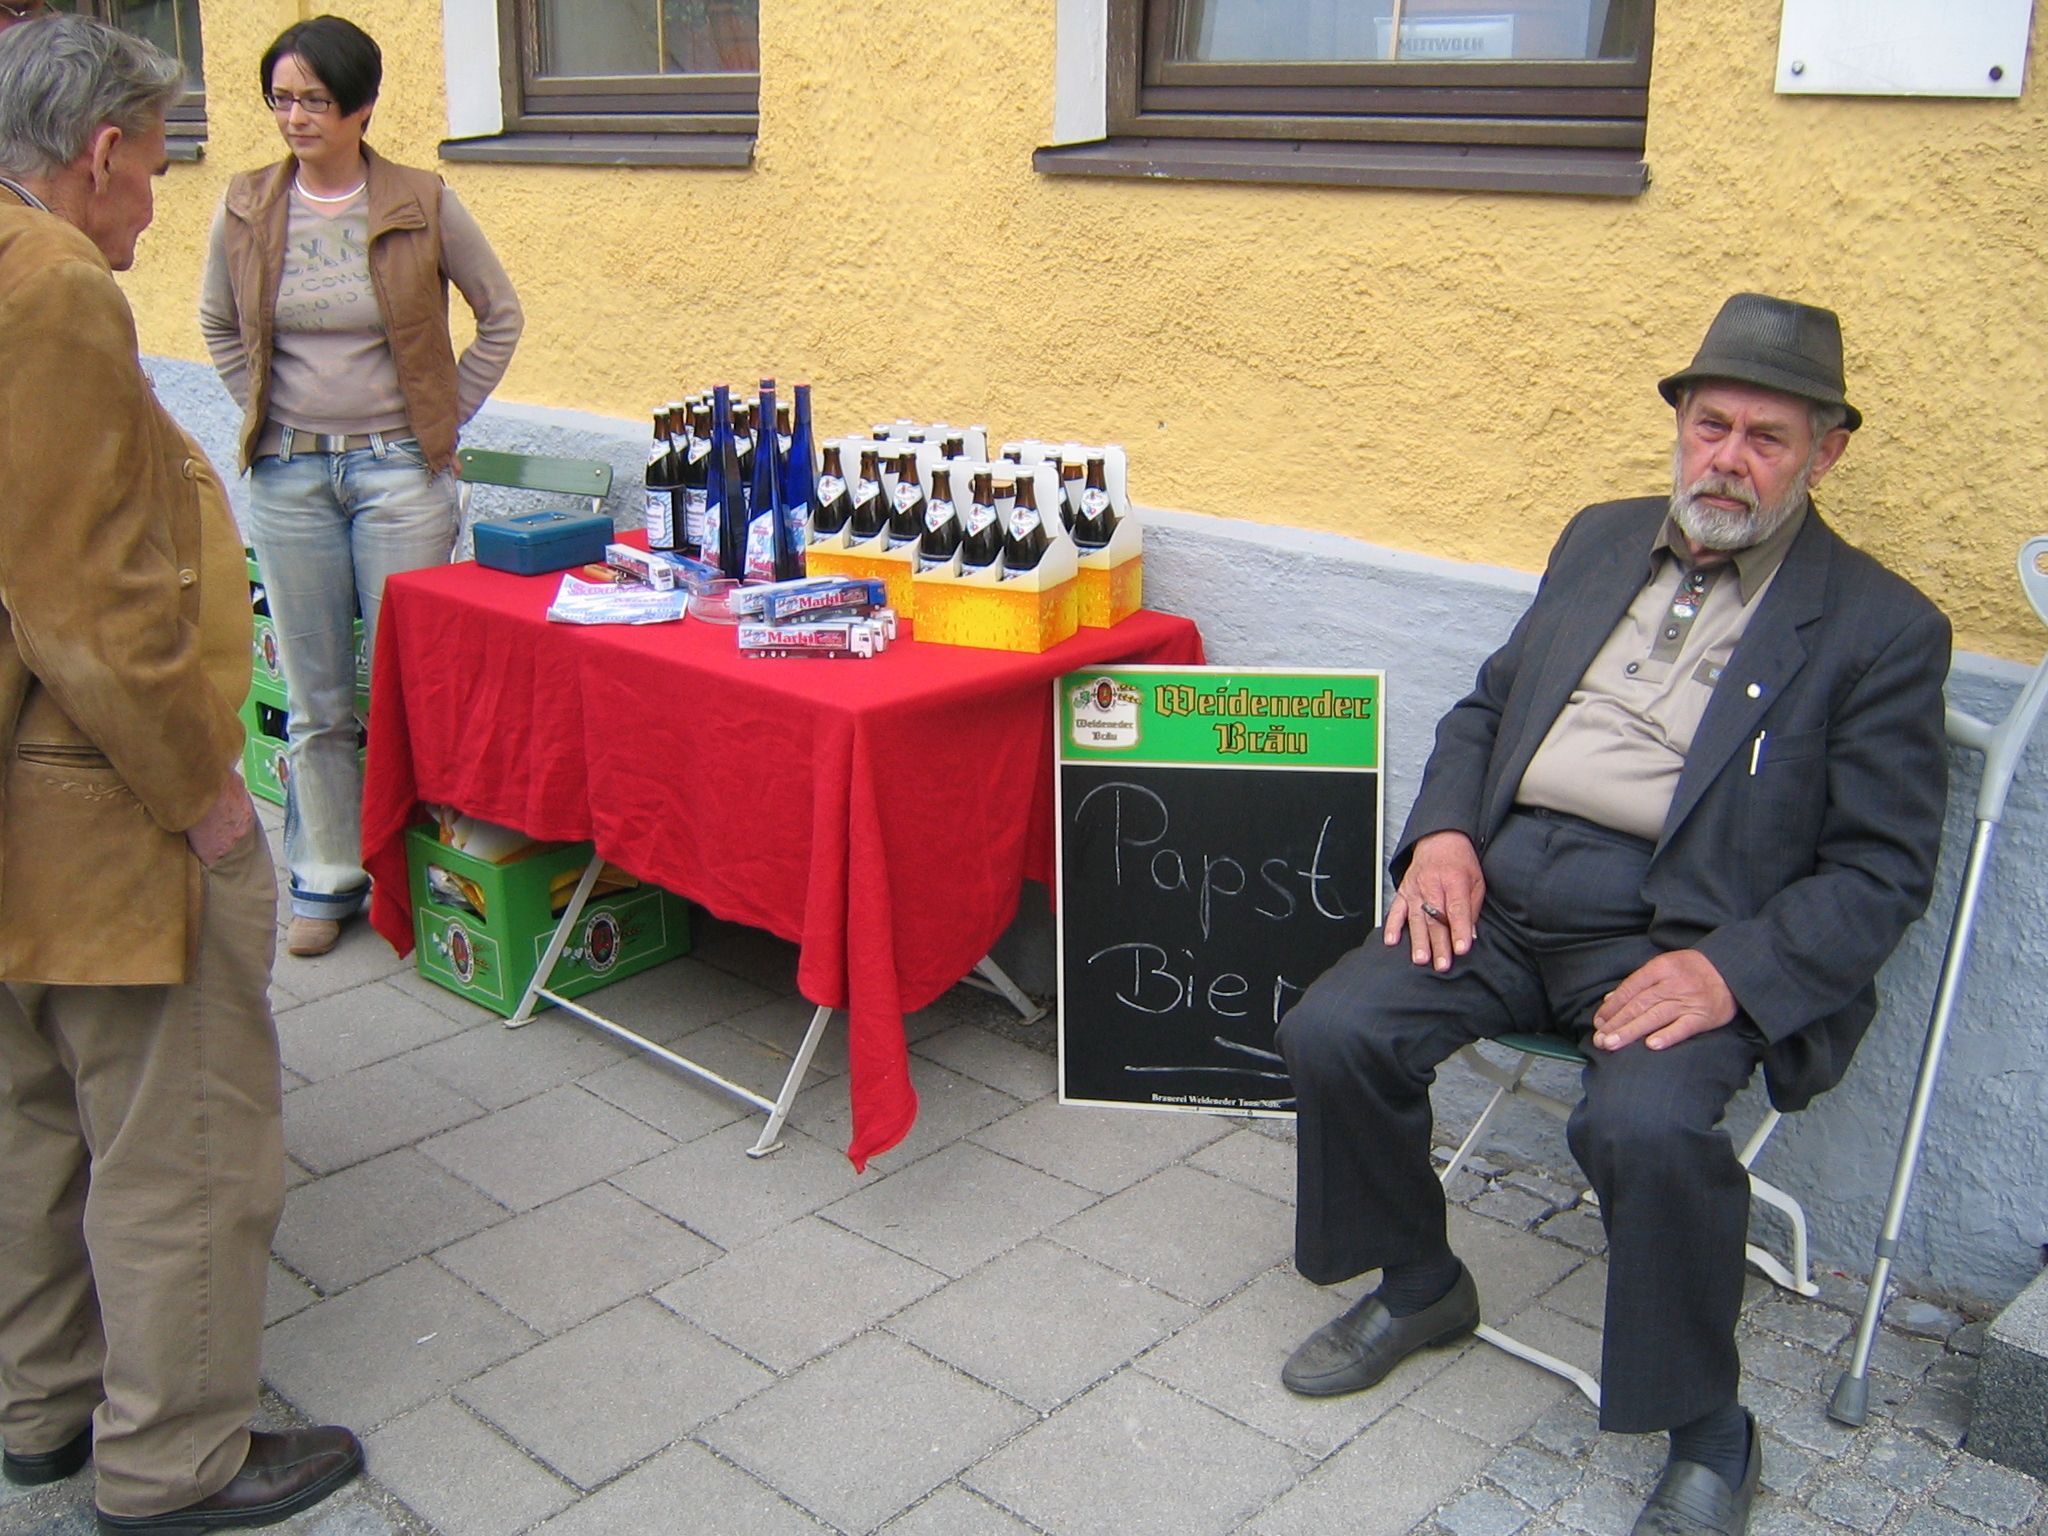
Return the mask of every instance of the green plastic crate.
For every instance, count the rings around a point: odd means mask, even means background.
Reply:
[[[240,712],[245,729],[243,772],[250,794],[281,806],[285,801],[284,689],[281,682],[258,675],[252,678],[251,688]]]
[[[251,794],[279,805],[286,803],[285,782],[288,777],[285,707],[285,692],[282,682],[256,675],[239,715],[246,731],[242,770]],[[366,730],[359,725],[359,737],[365,738],[359,749],[359,763],[367,763]]]
[[[556,877],[581,871],[591,858],[591,844],[553,845],[510,864],[493,864],[440,843],[433,827],[414,827],[406,835],[418,974],[507,1018],[516,1011],[558,922],[550,897]],[[644,884],[589,901],[547,984],[563,997],[577,997],[690,951],[687,903],[667,891]],[[428,885],[429,864],[471,882],[479,894],[482,913],[438,898]]]

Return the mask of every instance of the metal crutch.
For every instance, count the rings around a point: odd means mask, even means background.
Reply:
[[[1890,1268],[1898,1250],[1906,1204],[1917,1167],[1950,1019],[1968,956],[1978,895],[2006,798],[2031,730],[2048,697],[2048,655],[2044,657],[2003,721],[1996,726],[1951,707],[1946,711],[1946,732],[1953,743],[1982,752],[1985,764],[1977,805],[1975,830],[1924,1043],[1921,1061],[1850,1365],[1839,1380],[1828,1407],[1829,1418],[1852,1427],[1862,1426],[1867,1416],[1869,1358],[1885,1302]],[[2018,560],[2021,582],[2037,614],[2048,624],[2048,535],[2028,540]]]

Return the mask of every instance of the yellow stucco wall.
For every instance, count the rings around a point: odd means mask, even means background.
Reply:
[[[1566,515],[1586,500],[1666,485],[1670,420],[1651,383],[1685,361],[1721,296],[1751,286],[1831,304],[1846,317],[1851,393],[1869,419],[1821,499],[1841,529],[1921,584],[1955,618],[1960,645],[2032,662],[2042,642],[2010,567],[2020,539],[2048,527],[2035,490],[2048,470],[2048,294],[2039,253],[2048,135],[2040,26],[2019,102],[1780,98],[1772,90],[1780,0],[1661,5],[1648,133],[1652,188],[1633,201],[1040,178],[1029,165],[1052,117],[1053,4],[764,0],[761,146],[750,172],[444,165],[519,285],[530,320],[501,397],[633,417],[680,386],[771,373],[812,380],[828,429],[899,415],[985,422],[998,433],[1126,442],[1141,502],[1339,532],[1410,551],[1536,569]],[[174,169],[132,286],[149,350],[203,357],[192,311],[206,220],[228,173],[278,153],[254,64],[276,28],[311,5],[204,5],[211,141],[204,164]],[[412,0],[336,4],[384,44],[388,76],[372,139],[395,158],[432,166],[445,126],[439,6]]]

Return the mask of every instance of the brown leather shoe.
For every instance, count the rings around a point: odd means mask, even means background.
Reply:
[[[294,915],[288,925],[286,937],[286,952],[295,957],[315,957],[330,952],[338,941],[341,926],[338,921]]]
[[[221,1528],[270,1526],[317,1503],[356,1476],[363,1464],[362,1447],[353,1432],[336,1425],[274,1433],[251,1431],[248,1454],[239,1473],[213,1496],[179,1510],[148,1516],[118,1516],[95,1510],[102,1532],[149,1532],[156,1536],[198,1536]]]

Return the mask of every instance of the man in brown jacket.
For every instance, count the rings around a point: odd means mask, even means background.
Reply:
[[[0,1428],[7,1480],[32,1484],[68,1477],[94,1457],[101,1529],[186,1532],[272,1523],[317,1501],[356,1473],[361,1449],[347,1429],[253,1433],[267,1254],[283,1198],[279,1055],[266,995],[275,940],[275,875],[236,766],[242,738],[236,711],[248,681],[248,597],[239,538],[212,466],[156,401],[140,365],[132,315],[111,272],[129,268],[167,162],[163,113],[182,88],[178,65],[150,46],[86,18],[56,16],[0,34],[0,803]]]

